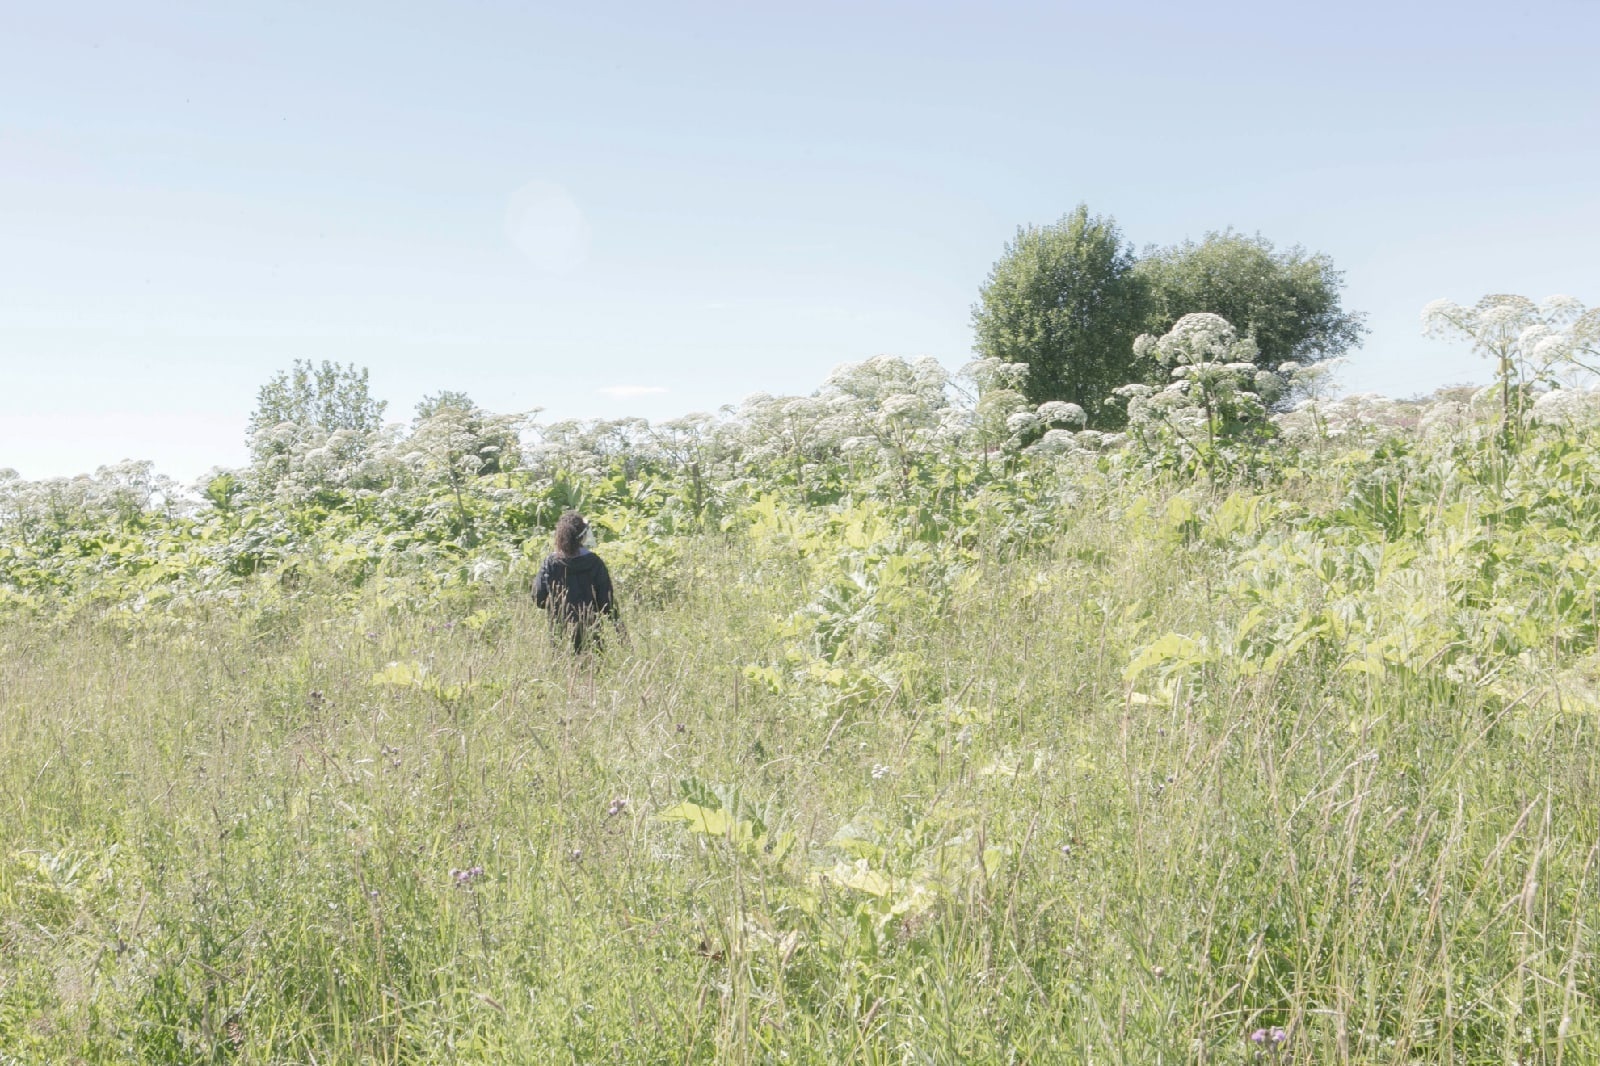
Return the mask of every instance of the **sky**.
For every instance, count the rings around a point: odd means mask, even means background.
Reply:
[[[544,410],[541,417],[669,417],[731,405],[753,392],[811,393],[835,365],[883,354],[936,357],[954,370],[971,357],[971,308],[987,272],[1020,225],[1052,222],[1081,202],[1114,219],[1135,247],[1176,242],[1228,227],[1329,255],[1345,275],[1344,306],[1369,314],[1370,335],[1342,374],[1343,389],[1405,396],[1490,375],[1466,349],[1420,336],[1419,310],[1436,297],[1469,303],[1492,291],[1600,299],[1600,1],[1536,0],[1526,3],[1051,3],[559,4],[471,2],[63,3],[10,6],[0,18],[0,465],[40,479],[137,457],[182,480],[246,460],[245,425],[261,384],[297,359],[361,364],[398,421],[427,393],[462,389],[490,411]]]

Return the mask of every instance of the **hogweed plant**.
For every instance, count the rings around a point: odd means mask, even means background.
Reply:
[[[1561,382],[1528,408],[1517,463],[1497,463],[1500,404],[1454,391],[1416,402],[1346,395],[1272,412],[1312,389],[1297,366],[1261,378],[1228,324],[1203,316],[1153,341],[1171,379],[1135,398],[1128,434],[1092,433],[1072,404],[1023,400],[1016,367],[984,366],[957,382],[930,365],[891,360],[841,371],[809,397],[759,397],[711,417],[507,425],[452,399],[409,426],[299,423],[209,495],[187,494],[143,465],[46,483],[0,473],[0,1063],[846,1062],[1569,1063],[1600,1061],[1600,943],[1592,914],[1600,851],[1600,500],[1599,394]],[[630,635],[580,658],[553,646],[527,589],[558,514],[576,505],[593,518]],[[268,434],[311,378],[273,399]]]
[[[1114,393],[1128,404],[1128,434],[1147,449],[1168,456],[1178,468],[1191,467],[1202,470],[1213,483],[1249,445],[1271,432],[1266,410],[1284,389],[1283,377],[1257,367],[1255,343],[1248,337],[1240,338],[1231,324],[1216,314],[1195,313],[1182,316],[1165,336],[1141,335],[1134,344],[1135,355],[1166,367],[1172,381],[1161,387],[1130,383]]]
[[[1519,295],[1494,294],[1485,296],[1470,308],[1442,299],[1430,303],[1422,312],[1423,331],[1427,336],[1466,340],[1475,352],[1492,361],[1500,399],[1502,431],[1508,440],[1521,438],[1526,412],[1533,400],[1534,390],[1571,384],[1574,375],[1594,375],[1600,355],[1600,309],[1586,310],[1583,304],[1570,296],[1553,296],[1540,303]]]

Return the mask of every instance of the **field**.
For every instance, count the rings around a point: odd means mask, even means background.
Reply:
[[[765,451],[690,424],[626,448],[571,432],[525,469],[414,481],[387,495],[319,483],[276,497],[215,487],[201,509],[164,507],[145,473],[50,489],[12,484],[0,564],[0,1063],[852,1062],[873,1063],[1582,1063],[1600,1060],[1600,611],[1600,443],[1591,403],[1543,408],[1515,430],[1463,397],[1409,405],[1348,401],[1225,452],[1056,432],[1052,449],[947,448],[930,417],[920,437],[881,420],[870,446],[813,457],[769,419]],[[627,629],[582,658],[555,647],[527,592],[555,514],[575,504],[595,518],[623,600]]]

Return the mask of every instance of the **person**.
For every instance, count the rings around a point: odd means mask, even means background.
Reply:
[[[611,578],[603,560],[591,550],[596,540],[590,524],[578,513],[569,511],[558,519],[554,535],[555,551],[544,560],[533,587],[536,607],[549,610],[552,634],[570,639],[574,651],[581,651],[592,635],[598,640],[597,623],[602,615],[620,624]]]

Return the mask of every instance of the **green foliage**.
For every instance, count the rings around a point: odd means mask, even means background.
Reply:
[[[1498,432],[1499,408],[1452,395],[1417,404],[1335,401],[1257,423],[1232,328],[1204,316],[1150,344],[1184,384],[1168,415],[1216,420],[1216,466],[1135,425],[1125,439],[1061,428],[1076,418],[1000,396],[1004,418],[951,400],[930,368],[888,363],[845,371],[815,397],[760,399],[733,416],[662,427],[592,422],[530,431],[517,466],[494,474],[387,459],[407,441],[365,441],[360,464],[287,479],[269,496],[249,470],[197,502],[137,465],[61,482],[0,482],[0,1062],[1261,1062],[1249,1034],[1285,1030],[1281,1062],[1588,1062],[1600,1057],[1600,947],[1592,924],[1600,780],[1600,399],[1580,389],[1543,394],[1514,440]],[[617,581],[631,640],[581,658],[553,646],[526,589],[556,515],[576,503],[592,516]],[[979,395],[1015,384],[996,370]]]
[[[1136,354],[1169,370],[1170,382],[1160,389],[1134,383],[1115,390],[1117,397],[1128,402],[1128,433],[1157,463],[1184,472],[1204,471],[1214,484],[1220,475],[1251,471],[1256,447],[1275,433],[1267,418],[1267,404],[1282,391],[1282,377],[1256,367],[1254,341],[1239,338],[1229,322],[1213,314],[1197,313],[1184,316],[1163,338],[1143,334],[1135,344]]]
[[[1090,216],[1084,204],[1053,225],[1021,227],[989,274],[973,312],[976,351],[983,357],[1029,366],[1024,391],[1033,403],[1056,400],[1074,403],[1089,414],[1090,426],[1101,427],[1116,411],[1104,412],[1101,402],[1114,388],[1138,377],[1130,372],[1131,344],[1145,322],[1143,291],[1131,251],[1111,217]]]
[[[680,782],[681,801],[656,815],[661,821],[682,823],[688,831],[706,837],[725,841],[752,859],[777,864],[784,861],[795,841],[794,832],[777,832],[769,827],[766,820],[771,815],[744,801],[737,788],[714,789],[693,777]]]
[[[1035,404],[1050,400],[1070,401],[1083,409],[1092,428],[1120,427],[1123,408],[1103,403],[1116,388],[1130,383],[1163,384],[1166,369],[1132,350],[1139,333],[1166,334],[1186,315],[1206,312],[1226,319],[1255,344],[1254,362],[1267,371],[1334,359],[1358,344],[1366,331],[1363,315],[1342,308],[1342,276],[1327,256],[1293,248],[1278,252],[1268,240],[1225,231],[1135,257],[1112,219],[1093,216],[1081,205],[1053,226],[1021,228],[987,278],[973,313],[975,349],[984,359],[1027,366],[1025,394]]]
[[[492,414],[479,407],[464,392],[443,390],[418,402],[413,427],[417,443],[427,442],[430,437],[443,437],[438,446],[441,465],[453,470],[458,469],[470,475],[493,475],[509,471],[517,465],[521,449],[514,420]],[[428,432],[429,427],[439,427]]]
[[[257,405],[249,421],[249,434],[253,441],[261,432],[284,423],[331,432],[342,430],[364,433],[379,429],[386,404],[371,397],[368,386],[368,370],[351,365],[342,366],[326,360],[318,367],[308,360],[296,360],[290,370],[278,373],[258,391]]]
[[[1359,344],[1366,331],[1363,315],[1344,310],[1341,298],[1342,276],[1325,254],[1309,254],[1299,247],[1278,251],[1262,236],[1249,237],[1229,231],[1207,234],[1203,240],[1147,251],[1133,268],[1149,300],[1145,331],[1159,335],[1168,331],[1187,314],[1208,313],[1223,317],[1256,344],[1258,365],[1275,371],[1285,363],[1307,364],[1338,357]]]
[[[324,361],[319,368],[308,361],[297,360],[290,371],[280,372],[259,390],[257,406],[248,423],[248,438],[252,459],[249,475],[255,495],[266,496],[285,491],[295,495],[315,495],[330,503],[337,496],[339,483],[359,480],[356,472],[366,466],[372,443],[380,435],[385,404],[370,397],[367,370]]]

